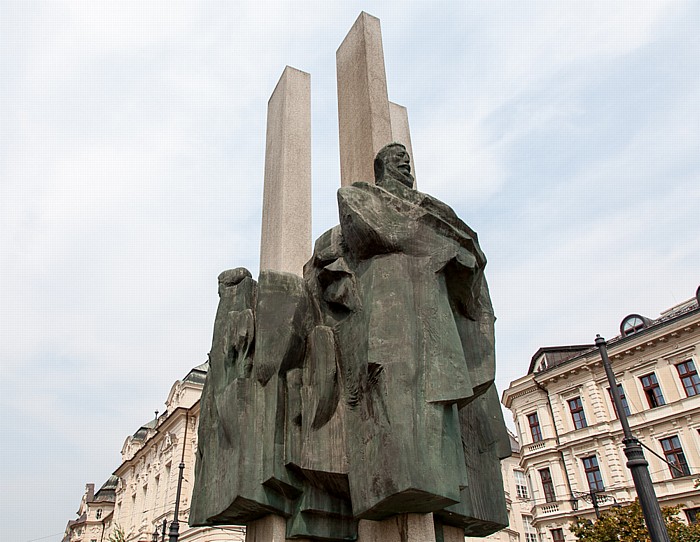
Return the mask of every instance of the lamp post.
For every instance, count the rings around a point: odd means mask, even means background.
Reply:
[[[178,542],[179,536],[179,522],[178,518],[179,514],[179,508],[182,484],[184,473],[185,464],[182,461],[179,465],[179,472],[175,503],[174,518],[170,525],[169,536],[169,542]]]
[[[648,468],[648,463],[645,458],[641,444],[632,434],[622,402],[607,351],[605,339],[597,334],[595,344],[599,350],[610,387],[611,393],[624,434],[624,452],[628,460],[627,465],[631,472],[634,483],[646,523],[652,542],[670,542],[668,534],[654,490]]]
[[[592,504],[597,519],[600,519],[600,504],[604,504],[611,500],[614,502],[613,506],[620,506],[614,496],[606,494],[602,491],[592,489],[588,492],[572,491],[572,509],[576,511],[578,508],[578,499],[581,499]]]
[[[185,463],[184,463],[189,421],[189,416],[187,411],[185,417],[184,435],[182,444],[181,461],[179,465],[179,471],[174,513],[174,518],[170,525],[169,536],[169,542],[178,542],[179,536],[179,509],[182,485],[184,474]]]
[[[600,511],[597,494],[597,491],[593,490],[590,491],[590,496],[595,513],[597,519],[600,519]]]

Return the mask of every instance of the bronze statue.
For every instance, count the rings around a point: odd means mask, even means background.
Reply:
[[[433,512],[437,521],[464,528],[467,535],[485,536],[507,525],[499,462],[511,452],[494,383],[494,317],[484,274],[486,262],[475,233],[445,204],[413,189],[410,159],[402,144],[389,144],[378,153],[374,166],[376,184],[358,183],[338,190],[340,224],[318,238],[312,259],[305,266],[303,279],[290,274],[263,272],[257,285],[243,269],[224,273],[211,355],[211,367],[203,395],[195,486],[190,522],[194,525],[246,523],[272,512],[287,517],[287,536],[329,540],[355,539],[358,519],[379,519],[406,512]]]

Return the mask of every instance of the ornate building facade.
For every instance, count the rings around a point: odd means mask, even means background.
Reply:
[[[88,485],[78,513],[78,519],[69,521],[63,542],[105,542],[120,529],[128,542],[166,541],[174,515],[180,469],[179,464],[184,464],[179,511],[179,539],[183,542],[221,542],[244,541],[245,531],[240,527],[214,528],[189,528],[187,523],[194,479],[194,466],[197,444],[200,398],[208,367],[206,363],[192,369],[184,379],[174,382],[166,402],[166,411],[145,424],[125,440],[121,453],[122,462],[102,489],[92,496],[92,483]],[[111,489],[108,502],[101,502],[107,484]]]
[[[68,521],[62,542],[102,542],[106,540],[111,529],[118,477],[112,475],[95,494],[94,489],[94,484],[87,484],[77,513],[78,519]]]
[[[592,518],[602,510],[634,501],[636,493],[622,448],[622,432],[598,350],[590,345],[540,348],[532,358],[527,375],[514,381],[503,394],[503,404],[512,411],[521,445],[520,466],[525,477],[523,487],[532,494],[524,530],[526,542],[556,542],[576,540],[567,528],[576,515]],[[633,433],[643,444],[656,494],[662,506],[681,505],[685,520],[695,521],[700,508],[700,491],[695,485],[700,469],[700,287],[694,298],[669,309],[653,320],[633,313],[622,320],[619,336],[608,341],[608,350],[616,380]]]

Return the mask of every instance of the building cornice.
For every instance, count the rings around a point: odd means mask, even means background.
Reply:
[[[700,332],[700,311],[694,311],[680,317],[676,320],[669,321],[613,343],[608,343],[608,353],[613,364],[627,357],[636,357],[648,350],[657,347],[661,344],[670,344],[673,340],[678,341],[683,340]],[[542,383],[553,382],[559,379],[574,376],[582,370],[597,371],[603,367],[597,348],[562,362],[557,365],[533,374],[535,381]],[[690,352],[695,348],[695,344],[680,347],[677,352],[660,355],[664,359],[679,355],[686,351]],[[674,323],[679,324],[680,319],[689,320],[677,326],[669,326]]]
[[[163,439],[169,431],[184,415],[196,414],[199,412],[200,400],[198,399],[190,408],[178,407],[174,410],[161,422],[154,428],[150,434],[141,444],[140,448],[128,459],[123,461],[113,474],[121,478],[125,472],[133,463],[137,462],[150,451],[154,442],[158,439]]]

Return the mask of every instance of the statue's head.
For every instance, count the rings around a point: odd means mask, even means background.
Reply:
[[[375,183],[380,186],[385,179],[390,178],[402,183],[409,188],[413,188],[414,183],[414,179],[411,174],[410,157],[404,145],[399,143],[394,142],[387,145],[379,151],[374,161]]]

